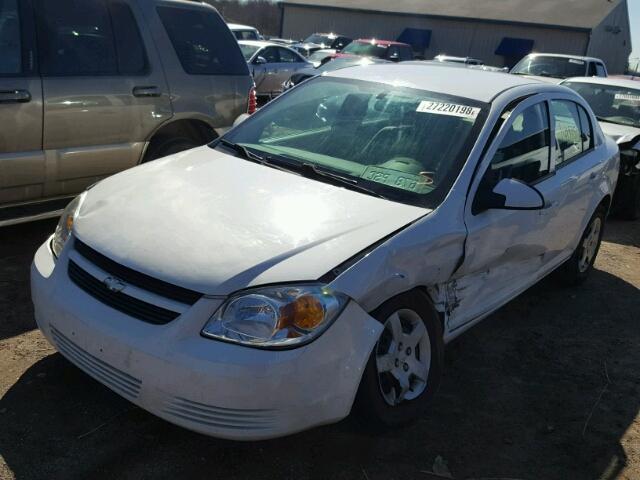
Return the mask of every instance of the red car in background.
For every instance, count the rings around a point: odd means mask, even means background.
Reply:
[[[414,59],[414,54],[411,45],[404,43],[394,41],[371,39],[357,39],[352,42],[343,49],[340,53],[336,53],[333,58],[353,56],[357,56],[377,58],[395,62],[405,61]]]

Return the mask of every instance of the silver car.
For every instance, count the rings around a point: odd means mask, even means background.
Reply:
[[[252,73],[256,86],[257,95],[272,98],[282,93],[284,82],[290,78],[292,74],[301,69],[314,66],[301,55],[292,49],[276,43],[263,41],[238,41],[239,45]]]
[[[230,127],[236,117],[247,110],[253,82],[234,37],[214,8],[203,3],[163,0],[32,0],[0,0],[0,226],[59,214],[71,197],[104,177],[146,161],[210,142]]]

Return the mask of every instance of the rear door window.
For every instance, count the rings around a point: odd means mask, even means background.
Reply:
[[[248,75],[248,68],[235,39],[222,19],[212,11],[178,7],[159,6],[157,11],[171,41],[182,66],[186,73],[193,75]]]
[[[266,47],[260,54],[267,62],[268,63],[279,63],[280,61],[280,55],[279,48],[273,47]]]
[[[119,74],[125,75],[137,75],[145,73],[147,69],[147,58],[144,45],[139,31],[138,26],[128,5],[121,1],[112,1],[109,7],[111,15],[114,32]]]
[[[22,73],[22,64],[21,33],[18,11],[18,0],[0,0],[0,75],[16,75]]]
[[[580,154],[584,151],[583,138],[581,127],[580,116],[578,110],[578,106],[575,102],[560,100],[555,100],[551,102],[551,110],[555,123],[555,134],[557,149],[556,164],[559,168],[564,164]]]
[[[116,75],[118,71],[115,43],[107,6],[103,0],[35,0],[35,4],[41,73],[46,76],[87,75]]]

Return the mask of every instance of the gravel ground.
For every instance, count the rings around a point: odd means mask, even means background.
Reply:
[[[449,476],[456,479],[640,479],[640,223],[611,222],[593,275],[582,288],[564,289],[548,278],[448,346],[445,379],[430,412],[414,426],[382,436],[369,436],[352,419],[283,439],[259,443],[237,443],[209,438],[175,427],[139,409],[100,385],[59,356],[35,329],[29,290],[28,269],[35,249],[53,229],[55,221],[0,229],[0,479],[141,479],[145,478],[304,479],[431,479]]]

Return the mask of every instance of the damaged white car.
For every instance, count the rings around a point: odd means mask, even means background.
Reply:
[[[443,368],[443,351],[446,343],[559,267],[568,282],[579,283],[587,277],[595,260],[619,170],[619,153],[614,141],[606,139],[586,102],[571,90],[518,77],[472,70],[461,75],[446,66],[399,65],[347,68],[310,80],[285,94],[211,144],[149,163],[102,181],[69,204],[54,234],[36,253],[32,269],[32,294],[38,326],[59,352],[84,371],[139,406],[171,422],[212,436],[246,440],[276,437],[342,419],[353,410],[373,427],[395,427],[417,419],[438,387]]]

